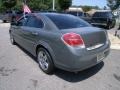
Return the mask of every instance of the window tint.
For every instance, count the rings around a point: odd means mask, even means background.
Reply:
[[[97,12],[92,16],[95,17],[112,17],[113,16],[111,12]]]
[[[63,15],[65,14],[61,15],[63,14],[59,15],[60,14],[56,15],[47,14],[46,16],[50,18],[56,26],[60,29],[64,29],[77,28],[90,26],[91,25],[77,17],[70,15]]]
[[[25,17],[21,18],[17,23],[18,26],[25,26],[27,21],[28,17],[23,18]]]
[[[41,19],[34,17],[35,16],[30,16],[26,25],[26,26],[38,28],[43,28],[44,25]]]

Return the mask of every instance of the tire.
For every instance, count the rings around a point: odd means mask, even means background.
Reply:
[[[15,45],[16,43],[12,34],[10,32],[10,41],[12,45]]]
[[[47,74],[52,74],[54,70],[54,66],[53,61],[51,57],[51,56],[47,50],[43,48],[39,48],[37,52],[37,59],[40,69]]]
[[[3,19],[3,23],[6,23],[8,21],[4,20]]]
[[[111,25],[107,25],[109,26],[106,27],[108,30],[111,29]]]

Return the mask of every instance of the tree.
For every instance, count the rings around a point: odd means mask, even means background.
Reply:
[[[48,8],[48,6],[44,4],[44,0],[29,0],[27,3],[28,6],[33,10],[42,10],[43,8],[43,10]]]
[[[72,4],[72,0],[58,0],[58,3],[61,10],[65,10],[69,8]]]
[[[17,2],[16,0],[2,0],[3,7],[4,6],[7,8],[11,8],[15,6]]]
[[[27,5],[33,10],[40,10],[38,11],[43,10],[52,10],[52,0],[27,0]],[[57,4],[57,1],[56,2]]]
[[[78,6],[82,8],[84,12],[87,12],[91,10],[92,9],[98,9],[96,10],[101,9],[97,6],[90,6],[84,5],[86,6]]]
[[[112,11],[118,8],[119,8],[120,4],[120,0],[107,0],[107,5]]]
[[[91,6],[81,6],[84,12],[90,11],[92,8]]]

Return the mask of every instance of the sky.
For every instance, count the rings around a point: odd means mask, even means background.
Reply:
[[[85,5],[96,6],[96,5],[100,7],[100,8],[104,8],[102,7],[107,6],[107,1],[105,0],[73,0],[72,5],[78,5],[76,6]]]

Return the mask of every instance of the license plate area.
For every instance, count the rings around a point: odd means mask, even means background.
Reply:
[[[100,61],[105,58],[105,55],[103,51],[101,54],[100,52],[97,56],[97,61]]]

